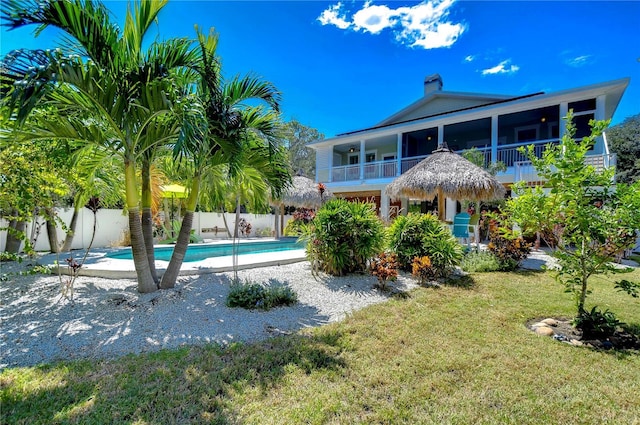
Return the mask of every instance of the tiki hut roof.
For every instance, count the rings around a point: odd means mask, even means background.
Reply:
[[[466,159],[450,150],[445,144],[405,173],[395,179],[386,189],[386,193],[391,197],[396,199],[401,197],[414,198],[432,201],[436,195],[441,194],[449,198],[457,200],[489,200],[502,198],[505,194],[505,188],[497,179],[485,170],[477,166]]]
[[[285,192],[281,203],[298,207],[317,208],[321,206],[324,201],[334,196],[332,192],[329,189],[325,188],[322,196],[319,189],[319,184],[314,181],[313,180],[303,176],[293,176],[292,184]]]

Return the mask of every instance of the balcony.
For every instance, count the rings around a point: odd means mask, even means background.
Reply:
[[[396,177],[410,169],[428,156],[428,155],[395,159],[332,167],[331,169],[317,169],[318,181],[326,183],[343,183],[368,181],[381,179],[380,183],[390,182]],[[536,181],[540,180],[527,157],[518,150],[523,146],[534,144],[534,152],[537,157],[541,157],[548,145],[555,145],[559,143],[558,139],[498,146],[495,152],[497,162],[501,161],[507,166],[507,171],[498,175],[502,183],[510,183],[522,180],[531,181]],[[615,165],[615,155],[593,155],[588,157],[589,164],[595,166],[597,170]],[[484,155],[485,165],[490,164],[492,157],[492,151],[491,147],[477,148]],[[464,151],[456,151],[460,155]]]

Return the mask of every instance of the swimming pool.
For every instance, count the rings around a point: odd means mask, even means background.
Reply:
[[[287,240],[247,242],[236,243],[237,255],[262,253],[304,249],[305,244],[294,239]],[[233,255],[233,244],[229,243],[217,243],[219,244],[189,245],[183,262],[192,262],[201,261],[209,258],[216,257],[229,256]],[[158,260],[170,261],[173,250],[173,246],[167,247],[155,247],[155,259]],[[110,258],[117,259],[132,260],[132,250],[130,248],[105,255]]]

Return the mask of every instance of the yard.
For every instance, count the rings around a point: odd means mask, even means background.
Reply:
[[[640,355],[633,351],[596,351],[537,336],[524,326],[532,318],[573,316],[575,302],[547,272],[522,271],[511,273],[475,273],[470,287],[419,288],[404,296],[361,310],[344,321],[251,345],[234,345],[223,350],[212,345],[204,348],[191,347],[105,361],[83,361],[4,370],[0,375],[2,390],[2,424],[89,423],[260,423],[418,423],[617,424],[640,424]],[[611,283],[594,277],[590,301],[615,312],[620,320],[639,328],[640,318],[638,300],[617,292]],[[639,280],[640,268],[628,278]]]

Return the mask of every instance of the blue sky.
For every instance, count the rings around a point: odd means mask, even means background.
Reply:
[[[159,17],[157,37],[194,36],[194,23],[206,29],[214,27],[220,35],[219,51],[225,76],[251,73],[274,83],[283,94],[284,119],[294,118],[328,136],[374,125],[422,96],[424,77],[437,72],[443,77],[444,90],[518,95],[561,90],[631,76],[631,82],[613,118],[613,125],[640,111],[640,2],[514,1],[374,1],[370,2],[278,1],[189,1],[171,0]],[[58,39],[53,31],[47,31],[34,40],[32,28],[10,31],[3,27],[0,42],[1,55],[15,48],[52,48]],[[126,1],[104,2],[120,23],[126,9]]]

